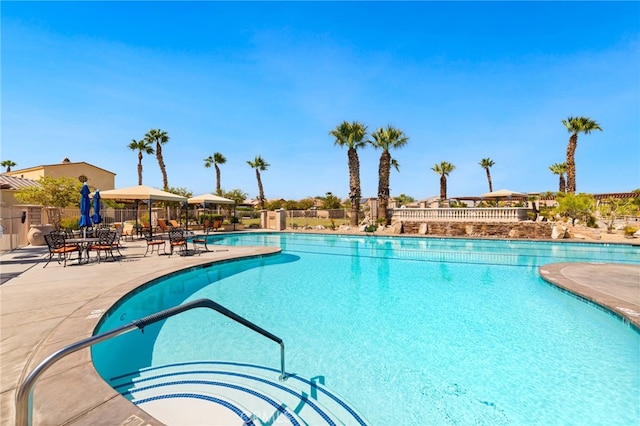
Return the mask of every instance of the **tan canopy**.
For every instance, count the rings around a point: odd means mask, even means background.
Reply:
[[[129,200],[133,201],[142,200],[158,201],[181,202],[186,202],[187,198],[182,196],[167,192],[154,188],[143,185],[139,185],[130,187],[103,191],[100,191],[100,195],[102,199],[122,200],[122,201]]]
[[[506,189],[502,189],[500,190],[494,191],[482,194],[481,197],[484,198],[500,198],[523,197],[527,197],[527,194]]]
[[[234,204],[236,203],[232,200],[212,194],[208,193],[192,197],[188,199],[188,204],[200,204],[204,203],[215,204]]]

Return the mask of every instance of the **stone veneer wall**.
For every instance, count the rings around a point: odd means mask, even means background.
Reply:
[[[551,239],[552,233],[553,223],[547,222],[413,222],[403,221],[402,226],[403,233],[408,234],[415,234],[441,236],[472,237],[485,237],[531,239]],[[426,226],[426,233],[420,231],[421,225]]]

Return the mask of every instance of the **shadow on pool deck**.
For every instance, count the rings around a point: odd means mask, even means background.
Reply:
[[[2,425],[13,425],[15,421],[15,394],[18,386],[39,362],[61,348],[90,336],[103,313],[125,294],[150,280],[180,269],[238,257],[267,255],[279,252],[277,247],[224,247],[224,251],[211,252],[192,256],[143,256],[146,247],[144,241],[126,242],[126,248],[122,250],[125,260],[118,262],[107,262],[78,265],[74,262],[65,268],[53,261],[46,268],[42,268],[48,257],[46,247],[27,247],[3,254],[0,258],[2,269],[3,283],[0,287],[0,318],[1,324],[0,419]],[[104,424],[151,425],[162,424],[121,396],[102,380],[93,367],[89,349],[84,349],[57,362],[44,374],[35,387],[33,414],[33,424],[65,424],[69,425]],[[640,327],[640,265],[573,263],[542,265],[540,272],[544,279],[560,287],[607,307]]]

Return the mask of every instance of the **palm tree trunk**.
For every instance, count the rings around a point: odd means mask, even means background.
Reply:
[[[162,174],[163,180],[163,190],[166,191],[168,190],[168,180],[166,170],[166,166],[163,160],[161,144],[157,142],[156,147],[156,157]]]
[[[214,164],[216,172],[216,193],[217,195],[221,195],[221,176],[220,169],[217,164]]]
[[[351,203],[351,213],[350,224],[355,227],[358,225],[359,219],[360,201],[361,195],[359,169],[359,161],[356,149],[354,148],[348,148],[348,160],[350,180],[350,189],[349,196]]]
[[[486,172],[489,188],[489,192],[491,192],[493,191],[492,186],[492,181],[489,168],[486,168]]]
[[[378,217],[383,219],[385,224],[387,223],[387,211],[389,195],[389,178],[391,163],[391,157],[389,151],[384,150],[381,154],[379,168],[378,202]]]
[[[560,174],[559,181],[559,192],[562,193],[566,193],[566,182],[563,174]]]
[[[261,180],[261,177],[258,169],[256,167],[256,176],[258,185],[259,193],[259,200],[262,211],[263,210],[265,209],[265,201],[263,187]]]
[[[440,182],[440,196],[441,200],[445,200],[447,197],[447,180],[445,175],[441,175]]]
[[[575,194],[576,188],[576,175],[575,158],[575,153],[577,146],[578,137],[577,133],[573,133],[569,139],[569,143],[567,147],[567,156],[566,161],[567,177],[566,192],[568,193]]]
[[[138,184],[141,185],[143,184],[142,175],[143,170],[142,163],[143,156],[142,151],[139,151],[138,157],[138,161],[139,160],[137,169],[138,173]]]

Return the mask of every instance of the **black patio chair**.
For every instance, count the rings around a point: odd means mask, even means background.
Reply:
[[[66,243],[66,239],[64,233],[55,232],[44,236],[47,245],[49,250],[49,257],[46,263],[43,267],[44,268],[48,265],[51,259],[55,256],[57,256],[58,265],[64,260],[64,267],[66,267],[67,258],[70,258],[73,252],[78,252],[80,257],[80,253],[79,246],[75,244],[70,244]]]
[[[183,256],[188,253],[187,243],[187,239],[186,239],[184,230],[174,228],[169,230],[170,255],[173,255],[174,249],[178,248]]]
[[[150,230],[146,230],[143,234],[146,241],[146,245],[147,245],[145,253],[143,257],[146,256],[151,248],[151,255],[155,250],[159,256],[160,254],[160,249],[162,246],[163,254],[166,254],[166,241],[161,237],[151,234]]]

